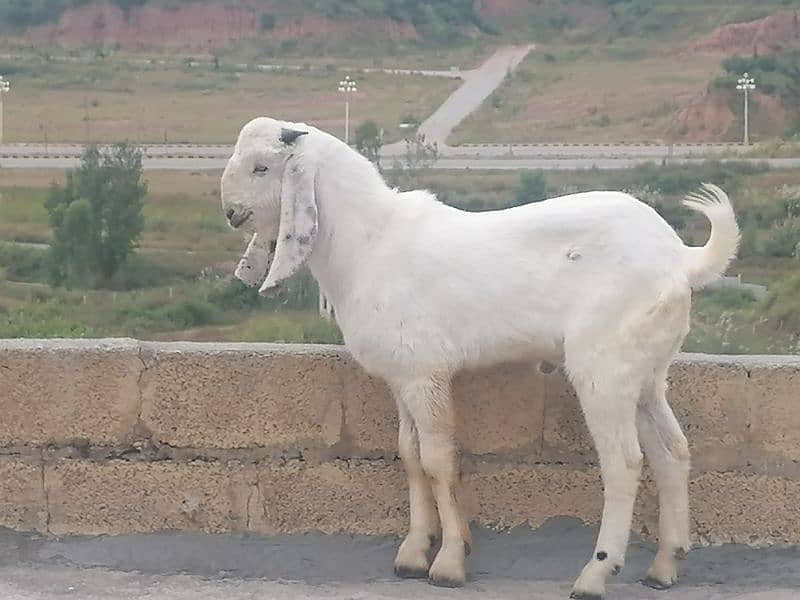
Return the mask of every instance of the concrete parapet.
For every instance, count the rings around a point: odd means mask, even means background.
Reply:
[[[0,345],[0,526],[58,534],[99,534],[181,529],[207,531],[401,533],[406,525],[406,485],[396,454],[396,412],[386,385],[366,375],[341,347],[300,345],[151,343],[128,340],[5,340]],[[800,542],[800,357],[681,355],[670,370],[670,400],[693,448],[692,498],[695,534],[703,541]],[[508,364],[459,374],[454,385],[464,452],[464,502],[476,522],[493,526],[539,525],[552,516],[570,515],[595,523],[600,515],[601,486],[594,453],[575,395],[560,370],[544,375],[532,364]],[[655,486],[645,475],[634,527],[645,534],[656,531]]]

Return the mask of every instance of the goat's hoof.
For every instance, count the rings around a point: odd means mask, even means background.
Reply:
[[[653,589],[660,590],[666,590],[670,588],[674,585],[675,581],[663,581],[651,575],[648,575],[640,582],[644,585]]]
[[[442,587],[460,587],[464,585],[466,578],[464,566],[463,556],[453,556],[440,550],[429,571],[428,575],[429,583]]]
[[[466,582],[462,579],[456,579],[448,577],[440,576],[435,577],[429,576],[428,580],[430,584],[438,587],[455,588],[463,587]]]
[[[574,600],[602,600],[604,595],[594,593],[586,592],[572,591],[569,597]]]
[[[396,576],[406,579],[423,579],[428,577],[428,568],[423,568],[406,566],[396,565],[394,569]]]

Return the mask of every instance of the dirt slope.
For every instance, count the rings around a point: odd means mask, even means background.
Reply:
[[[688,46],[687,52],[709,52],[722,54],[728,56],[736,54],[766,54],[782,48],[789,48],[800,47],[800,11],[791,11],[780,13],[752,21],[725,25],[717,28],[707,35]]]
[[[127,15],[116,5],[108,3],[91,3],[65,12],[57,23],[33,28],[25,35],[31,42],[65,46],[83,46],[94,43],[120,47],[125,50],[139,50],[166,48],[194,51],[207,51],[237,39],[256,38],[280,42],[289,39],[307,39],[318,40],[343,39],[360,31],[369,31],[371,35],[384,36],[397,40],[413,38],[417,35],[412,25],[387,19],[360,19],[348,22],[331,20],[321,16],[305,14],[301,17],[277,18],[274,28],[270,30],[262,29],[260,20],[265,5],[254,2],[240,2],[235,6],[219,2],[183,4],[173,9],[149,5],[132,10]]]

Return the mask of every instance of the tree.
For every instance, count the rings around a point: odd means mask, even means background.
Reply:
[[[511,206],[517,206],[543,200],[547,198],[547,189],[546,180],[543,172],[526,170],[521,172],[519,184],[516,190],[514,200]]]
[[[108,283],[124,264],[136,247],[143,228],[142,205],[148,187],[141,181],[142,169],[142,153],[138,148],[120,143],[109,152],[102,152],[95,146],[89,146],[84,153],[81,166],[67,175],[65,186],[53,186],[45,202],[53,235],[48,259],[50,280],[53,285],[76,285],[84,287],[96,287]]]
[[[267,30],[273,30],[276,23],[276,19],[274,15],[267,12],[263,12],[260,18],[260,22],[262,29]]]
[[[381,135],[378,126],[374,121],[369,120],[364,122],[356,129],[355,134],[356,147],[358,151],[376,165],[380,166],[380,149],[382,145]]]
[[[392,171],[388,174],[388,181],[393,185],[402,189],[410,189],[418,186],[422,175],[428,171],[439,158],[438,144],[427,142],[424,134],[415,134],[413,138],[405,138],[405,152],[399,159],[395,157],[393,161]]]

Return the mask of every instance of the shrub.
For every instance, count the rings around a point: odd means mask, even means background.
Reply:
[[[164,318],[177,328],[189,328],[202,326],[213,322],[213,318],[216,311],[214,306],[208,302],[196,299],[188,299],[163,307],[163,314]]]
[[[755,301],[752,295],[743,290],[734,288],[720,288],[708,292],[709,300],[721,308],[727,310],[736,310],[746,308],[752,305]]]
[[[525,170],[520,173],[520,178],[518,186],[515,192],[514,200],[510,206],[517,206],[543,200],[547,198],[547,185],[545,176],[542,171],[533,171]]]
[[[276,19],[274,15],[266,12],[261,14],[260,21],[261,27],[266,30],[270,30],[274,29],[276,23]]]
[[[796,331],[800,331],[800,274],[796,274],[774,285],[763,302],[763,310],[767,317],[777,322],[790,327]]]
[[[6,277],[11,280],[26,281],[43,281],[46,276],[46,252],[41,249],[12,244],[0,244],[0,265],[6,269]]]
[[[783,257],[789,257],[794,256],[800,243],[800,221],[796,220],[788,220],[782,224],[772,228],[770,235],[765,241],[763,245],[763,253],[768,256]]]

